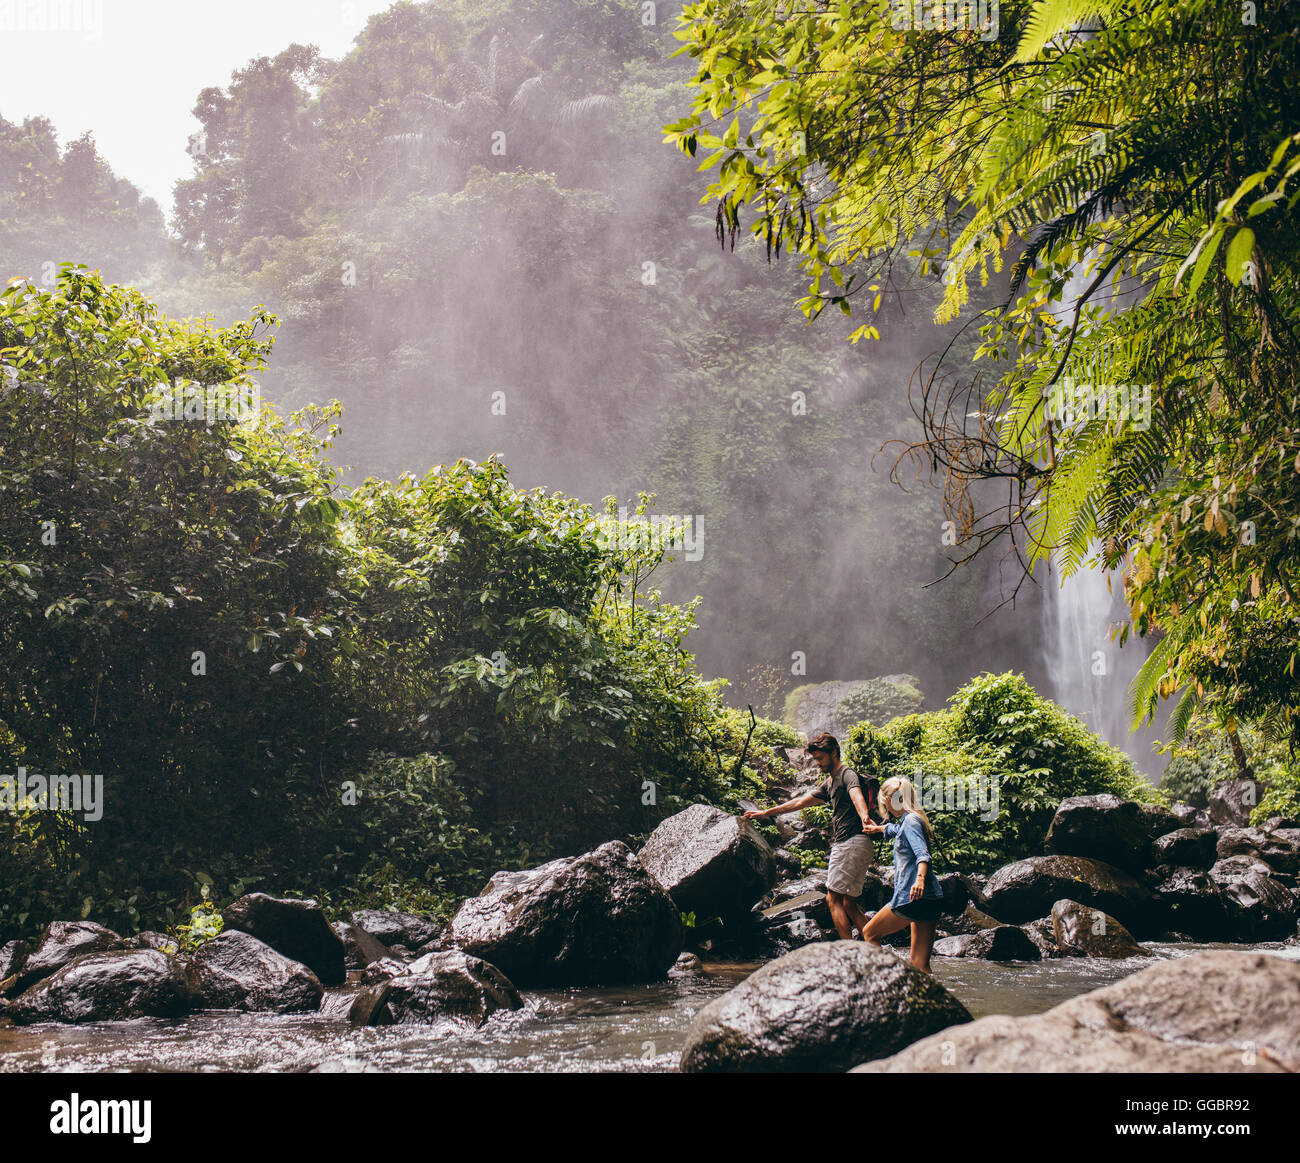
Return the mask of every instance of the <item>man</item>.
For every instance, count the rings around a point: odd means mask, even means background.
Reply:
[[[827,899],[835,929],[841,939],[852,939],[854,925],[862,934],[869,921],[858,903],[873,856],[872,842],[864,830],[875,826],[874,812],[879,782],[873,778],[863,782],[853,769],[842,763],[838,741],[834,736],[824,732],[810,738],[807,749],[827,779],[818,790],[767,810],[745,812],[746,819],[763,819],[829,802],[832,815]]]

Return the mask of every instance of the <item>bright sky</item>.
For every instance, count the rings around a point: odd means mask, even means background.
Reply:
[[[130,179],[170,215],[172,183],[193,172],[185,144],[200,125],[190,114],[201,88],[227,85],[232,71],[258,56],[275,54],[292,42],[317,44],[328,57],[344,55],[371,15],[390,7],[390,0],[0,0],[0,115],[19,124],[25,116],[44,115],[52,120],[63,143],[92,130],[99,150],[118,175]]]

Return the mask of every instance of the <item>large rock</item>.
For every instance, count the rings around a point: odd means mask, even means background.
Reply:
[[[615,840],[579,857],[562,858],[524,872],[496,873],[479,896],[467,899],[456,913],[447,935],[450,943],[500,968],[513,983],[523,988],[554,985],[608,985],[662,979],[682,949],[683,933],[679,911],[673,900],[627,846]]]
[[[999,925],[978,932],[948,937],[935,942],[933,951],[936,956],[969,958],[995,961],[1040,961],[1041,955],[1038,945],[1019,926]]]
[[[1209,828],[1212,824],[1202,802],[1200,806],[1179,802],[1172,804],[1170,809],[1179,820],[1182,827]]]
[[[945,915],[937,922],[937,927],[945,936],[964,935],[972,935],[983,930],[998,928],[1002,923],[980,910],[973,904],[968,904],[963,912],[956,916]]]
[[[1055,900],[1070,899],[1100,909],[1120,919],[1133,932],[1147,933],[1151,902],[1151,891],[1129,874],[1116,867],[1083,857],[1055,855],[1029,858],[1003,867],[990,878],[984,890],[984,910],[1006,923],[1021,924],[1048,915]]]
[[[694,912],[700,919],[714,915],[728,917],[746,912],[776,883],[776,865],[772,850],[752,822],[704,804],[696,804],[660,823],[639,853],[640,861],[668,892],[682,912]]]
[[[1045,845],[1048,852],[1059,855],[1083,857],[1109,864],[1132,873],[1140,872],[1148,863],[1151,840],[1180,828],[1180,821],[1173,813],[1162,807],[1122,800],[1112,794],[1069,797],[1060,804],[1048,830]]]
[[[313,900],[281,899],[262,893],[252,893],[239,898],[222,912],[225,928],[238,930],[252,935],[289,959],[306,965],[323,984],[341,984],[346,979],[345,944],[331,927],[319,905]]]
[[[331,926],[345,946],[345,966],[348,971],[361,971],[374,962],[386,959],[390,956],[389,948],[367,931],[347,922],[336,922]]]
[[[130,938],[125,943],[127,948],[136,949],[153,949],[175,957],[180,951],[180,946],[178,940],[162,932],[145,930]]]
[[[1206,873],[1194,868],[1173,869],[1168,877],[1153,887],[1154,906],[1162,921],[1161,928],[1187,934],[1195,941],[1224,941],[1231,938],[1233,930],[1220,886]]]
[[[1085,956],[1107,959],[1119,959],[1151,956],[1150,951],[1138,944],[1131,934],[1119,921],[1098,909],[1086,907],[1073,900],[1060,900],[1053,905],[1051,914],[1054,940],[1063,949],[1077,951]]]
[[[892,899],[894,870],[892,863],[884,866],[876,865],[869,867],[862,892],[859,897],[859,905],[865,912],[872,913],[884,907]]]
[[[826,885],[827,869],[814,870],[807,877],[782,882],[776,885],[763,899],[763,908],[776,907],[787,901],[813,894],[825,894],[827,890]]]
[[[1218,832],[1212,829],[1196,827],[1182,827],[1158,837],[1151,843],[1151,863],[1156,866],[1206,870],[1217,860]]]
[[[1267,941],[1283,939],[1295,933],[1300,905],[1296,895],[1271,874],[1269,866],[1245,856],[1235,856],[1219,860],[1210,870],[1209,877],[1220,889],[1226,912],[1232,939],[1247,941]]]
[[[918,972],[893,954],[856,941],[838,941],[808,945],[769,963],[699,1012],[688,1033],[679,1064],[683,1072],[732,1072],[843,1071],[856,1062],[893,1053],[927,1034],[971,1020],[965,1008],[931,976]]]
[[[350,1017],[354,1024],[429,1024],[449,1019],[459,1023],[481,1026],[498,1010],[515,1010],[521,1008],[522,1002],[513,984],[497,967],[458,950],[430,954],[410,964],[404,972],[367,989],[353,1004]]]
[[[4,982],[9,977],[16,976],[31,951],[31,947],[27,941],[19,939],[11,941],[0,947],[0,982]]]
[[[431,917],[398,911],[366,909],[353,912],[349,917],[350,923],[375,937],[386,946],[402,945],[415,950],[438,938],[442,932],[442,926]]]
[[[1167,1073],[1300,1071],[1300,964],[1264,954],[1215,951],[1158,963],[1107,987],[1076,997],[1041,1014],[1025,1017],[991,1016],[932,1035],[886,1060],[865,1063],[857,1070],[868,1073],[1084,1073],[1133,1072]]]
[[[155,949],[88,953],[76,957],[49,976],[38,981],[12,1003],[8,1014],[18,1025],[49,1022],[75,1023],[125,1020],[143,1017],[178,1017],[190,1008],[190,994],[184,970],[176,960]]]
[[[824,891],[812,891],[761,911],[759,915],[770,955],[778,956],[814,941],[836,939],[829,907]]]
[[[1050,960],[1084,956],[1080,950],[1059,945],[1055,938],[1055,928],[1051,918],[1047,917],[1021,926],[1021,930],[1038,948],[1041,959]]]
[[[1267,789],[1266,785],[1252,779],[1235,779],[1222,782],[1210,790],[1207,814],[1212,824],[1219,826],[1232,826],[1245,827],[1254,808],[1261,800]]]
[[[27,956],[18,970],[4,982],[0,992],[11,997],[25,991],[32,985],[66,965],[76,957],[87,953],[116,951],[125,948],[124,940],[116,933],[94,922],[86,921],[72,922],[54,921],[43,930],[36,949]]]
[[[321,1003],[323,992],[320,980],[306,965],[288,958],[254,936],[239,930],[231,929],[202,944],[191,958],[188,969],[190,987],[197,1007],[206,1008],[282,1012],[316,1010]]]
[[[1247,856],[1267,864],[1274,872],[1293,876],[1300,871],[1300,830],[1285,828],[1274,830],[1253,827],[1239,828],[1229,827],[1219,831],[1216,852],[1217,858],[1224,859],[1235,856]]]

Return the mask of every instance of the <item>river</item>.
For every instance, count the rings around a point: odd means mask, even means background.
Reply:
[[[752,964],[705,964],[705,972],[648,985],[610,989],[577,989],[525,993],[523,1010],[495,1015],[481,1030],[430,1026],[359,1028],[316,1014],[275,1015],[206,1011],[178,1019],[0,1029],[0,1072],[226,1071],[245,1072],[457,1071],[480,1072],[674,1072],[687,1030],[698,1010],[758,967]],[[1020,963],[934,958],[935,975],[977,1017],[994,1013],[1022,1015],[1043,1011],[1067,999],[1118,980],[1150,964],[1149,958],[1118,961],[1075,959]],[[1259,950],[1300,961],[1300,945],[1147,945],[1158,957],[1176,957],[1211,949]]]

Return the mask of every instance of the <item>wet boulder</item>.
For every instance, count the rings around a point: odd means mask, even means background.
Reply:
[[[1058,944],[1055,938],[1055,928],[1051,917],[1046,917],[1020,926],[1025,935],[1036,945],[1043,960],[1052,960],[1084,956],[1081,951]]]
[[[27,955],[20,968],[6,980],[2,992],[11,997],[18,995],[40,980],[48,976],[83,954],[121,950],[125,948],[125,942],[118,934],[94,922],[86,921],[72,922],[54,921],[44,929],[35,950]]]
[[[1300,913],[1300,898],[1272,874],[1269,866],[1247,857],[1237,856],[1219,860],[1210,871],[1209,876],[1219,887],[1225,907],[1231,939],[1254,942],[1285,939],[1296,931],[1297,917]]]
[[[1153,886],[1154,907],[1161,920],[1161,927],[1166,930],[1185,934],[1196,941],[1223,941],[1231,938],[1232,928],[1220,886],[1207,873],[1194,868],[1173,869],[1166,878]]]
[[[993,928],[983,929],[975,933],[948,937],[935,942],[933,950],[935,955],[943,957],[959,957],[995,961],[1038,961],[1041,957],[1039,947],[1020,927],[1008,925],[999,925]]]
[[[1170,809],[1180,822],[1182,827],[1210,828],[1212,824],[1203,804],[1199,807],[1179,802],[1172,805]]]
[[[530,870],[495,874],[479,896],[467,899],[458,910],[447,933],[448,943],[497,967],[517,986],[610,985],[662,979],[683,947],[683,930],[677,904],[624,843],[613,841],[583,855],[555,860]]]
[[[688,1032],[680,1060],[680,1070],[690,1073],[780,1072],[841,1072],[861,1061],[891,1054],[918,1039],[971,1019],[967,1009],[931,976],[918,972],[890,952],[855,941],[835,941],[804,946],[764,966],[699,1012]]]
[[[1147,933],[1152,898],[1150,890],[1130,874],[1116,867],[1084,857],[1054,855],[1024,859],[1002,868],[989,879],[984,891],[984,910],[1007,923],[1020,924],[1047,916],[1056,900],[1071,899],[1102,910],[1118,918],[1133,932]]]
[[[405,972],[407,963],[394,958],[389,957],[369,963],[362,972],[360,978],[362,984],[376,984],[382,981]]]
[[[667,891],[682,912],[694,912],[699,916],[732,916],[745,913],[777,882],[776,862],[770,847],[752,822],[704,804],[696,804],[660,823],[639,853],[642,864]]]
[[[1107,959],[1120,959],[1132,957],[1150,957],[1151,953],[1137,942],[1132,935],[1119,921],[1098,909],[1086,907],[1073,900],[1060,900],[1053,905],[1051,916],[1055,943],[1064,949],[1077,951],[1084,956]]]
[[[172,956],[177,956],[181,950],[177,939],[164,933],[156,931],[142,931],[126,941],[125,946],[132,949],[153,949]]]
[[[685,976],[697,974],[702,972],[703,964],[700,958],[695,954],[688,952],[683,952],[678,957],[670,971],[671,976]]]
[[[1049,828],[1045,843],[1048,852],[1056,855],[1082,857],[1105,863],[1132,873],[1140,872],[1149,861],[1151,842],[1159,836],[1177,829],[1181,823],[1173,813],[1162,807],[1120,799],[1112,794],[1069,797],[1060,804]]]
[[[1025,1017],[988,1016],[919,1041],[888,1059],[865,1063],[855,1073],[1244,1073],[1300,1071],[1300,963],[1260,953],[1215,951],[1159,962],[1116,983],[1071,999],[1045,1012]]]
[[[397,1024],[431,1024],[447,1020],[473,1026],[482,1026],[496,1011],[520,1009],[522,1002],[513,984],[497,967],[458,950],[430,954],[411,963],[404,972],[366,989],[353,1005],[350,1019],[356,1024],[378,1025]]]
[[[1287,828],[1272,830],[1254,827],[1236,828],[1229,827],[1219,830],[1216,852],[1218,859],[1224,859],[1235,856],[1246,856],[1266,864],[1275,873],[1293,876],[1300,871],[1300,830]]]
[[[830,928],[833,924],[825,892],[811,891],[785,901],[766,909],[760,910],[758,914],[763,923],[781,923],[791,920],[811,920],[814,924],[823,928]]]
[[[362,971],[373,962],[385,959],[390,956],[389,949],[367,931],[347,922],[336,922],[331,926],[343,943],[345,954],[345,966],[348,971]]]
[[[993,929],[1000,926],[1001,922],[985,913],[972,904],[968,904],[962,913],[956,916],[946,915],[940,918],[936,927],[947,936],[971,935],[987,929]]]
[[[126,1020],[143,1017],[177,1017],[190,1008],[190,994],[184,970],[176,960],[154,949],[142,949],[81,954],[35,984],[13,1001],[7,1013],[19,1025],[47,1022],[73,1023]]]
[[[860,907],[867,913],[873,913],[888,904],[893,894],[893,865],[884,866],[874,865],[869,868],[864,883],[863,890],[858,899]]]
[[[805,897],[809,894],[826,894],[826,869],[812,871],[807,877],[778,883],[762,900],[763,908],[772,908],[799,897]]]
[[[779,872],[796,877],[800,876],[802,869],[802,863],[798,857],[785,848],[777,848],[772,851]]]
[[[1151,845],[1151,865],[1206,870],[1217,860],[1216,850],[1219,837],[1217,831],[1208,828],[1194,827],[1181,827],[1156,838]]]
[[[318,1010],[323,994],[322,983],[306,965],[288,958],[261,940],[240,930],[231,929],[200,945],[189,962],[188,977],[197,1008],[282,1012]]]
[[[346,978],[345,950],[343,941],[331,927],[319,905],[313,900],[275,898],[263,893],[253,893],[240,897],[222,912],[225,928],[241,931],[257,938],[288,959],[306,965],[323,984],[342,984]]]
[[[1253,779],[1235,779],[1218,783],[1209,793],[1207,814],[1212,825],[1244,827],[1248,826],[1251,813],[1267,790],[1266,785]]]
[[[811,891],[761,911],[758,918],[767,944],[767,955],[777,956],[812,942],[836,938],[825,892]]]
[[[349,923],[370,934],[386,946],[401,945],[411,949],[417,949],[433,941],[441,935],[443,927],[431,917],[399,911],[366,909],[355,911],[349,915]]]
[[[947,873],[939,876],[938,880],[943,896],[945,917],[955,915],[960,916],[971,903],[972,898],[964,879],[958,873]]]
[[[19,939],[11,941],[0,947],[0,983],[12,976],[16,976],[31,951],[31,947],[27,941]]]

